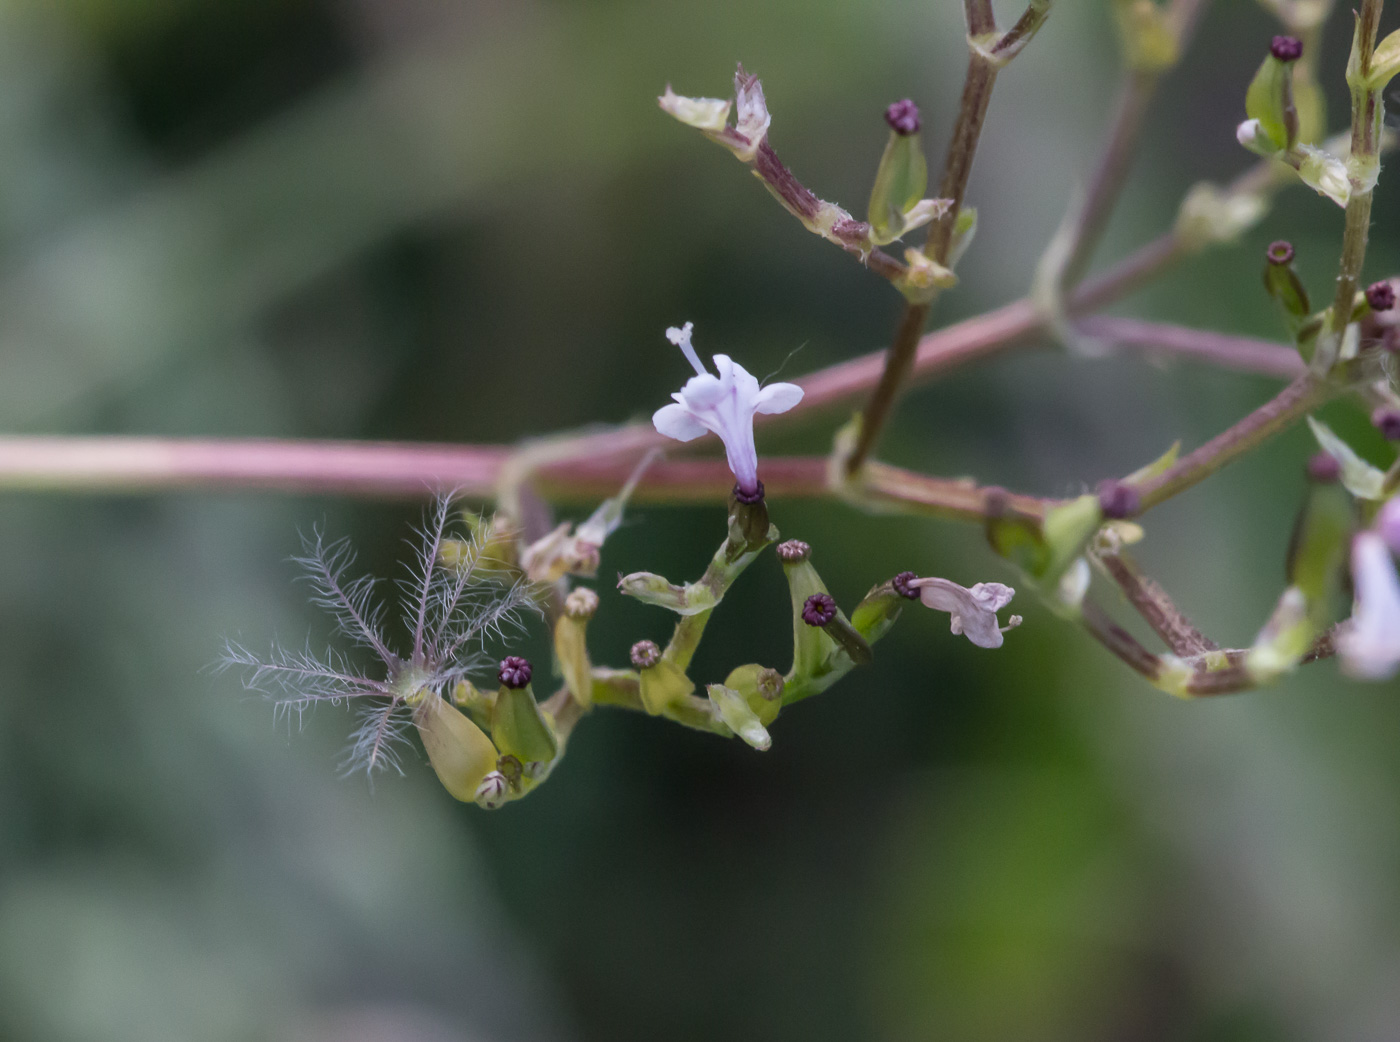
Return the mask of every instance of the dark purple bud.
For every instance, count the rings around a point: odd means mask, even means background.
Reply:
[[[1291,263],[1295,255],[1294,246],[1285,240],[1279,240],[1274,242],[1267,248],[1266,257],[1270,264],[1283,265]]]
[[[800,540],[792,539],[779,544],[777,552],[781,560],[788,563],[793,563],[807,560],[810,555],[810,545]]]
[[[1107,519],[1121,519],[1131,517],[1139,511],[1140,499],[1138,491],[1131,485],[1116,479],[1107,479],[1098,484],[1097,495],[1101,511]]]
[[[1270,47],[1270,52],[1273,57],[1281,62],[1290,63],[1300,58],[1303,52],[1303,43],[1295,37],[1284,35],[1273,36]]]
[[[635,643],[630,650],[630,660],[637,669],[647,669],[653,667],[660,661],[661,651],[655,642],[648,640],[643,640]]]
[[[918,577],[914,571],[903,571],[895,576],[892,581],[892,586],[895,592],[905,598],[913,600],[919,599],[920,593],[918,589],[909,584]]]
[[[1372,413],[1371,421],[1386,439],[1392,441],[1400,441],[1400,410],[1393,407],[1381,406]]]
[[[921,126],[919,110],[916,104],[910,99],[905,99],[892,104],[885,110],[885,119],[894,132],[902,136],[907,136],[918,132]]]
[[[836,601],[827,593],[815,593],[808,597],[804,604],[802,611],[802,620],[810,626],[824,627],[836,617],[837,611]]]
[[[752,492],[748,492],[743,489],[736,483],[733,490],[733,496],[740,504],[751,505],[764,501],[765,491],[762,481],[758,481],[756,490]]]
[[[1390,280],[1381,280],[1370,285],[1366,291],[1366,298],[1372,310],[1378,312],[1387,311],[1395,307],[1396,301],[1396,294],[1394,286]]]
[[[1310,457],[1307,467],[1308,476],[1312,481],[1320,483],[1331,483],[1337,481],[1340,476],[1341,470],[1340,463],[1328,453],[1320,451]]]
[[[519,656],[507,656],[500,664],[498,672],[498,679],[505,687],[515,689],[523,688],[530,683],[532,675],[532,666],[528,660]]]

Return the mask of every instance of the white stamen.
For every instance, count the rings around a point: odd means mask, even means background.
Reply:
[[[707,371],[698,356],[691,342],[693,322],[687,322],[681,327],[669,327],[666,331],[666,337],[674,345],[680,348],[698,375],[705,375]]]

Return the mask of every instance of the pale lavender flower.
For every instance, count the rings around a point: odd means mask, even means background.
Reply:
[[[999,648],[1003,643],[1003,633],[1020,624],[1020,616],[1011,616],[1004,627],[999,624],[996,613],[1010,603],[1014,595],[1014,589],[1001,583],[978,583],[969,589],[943,578],[912,578],[903,585],[917,591],[923,604],[932,609],[950,613],[951,633],[964,635],[975,645],[985,648]]]
[[[434,697],[449,697],[454,684],[490,667],[481,647],[486,639],[518,626],[522,610],[538,610],[529,583],[505,587],[476,575],[474,563],[483,558],[479,547],[464,556],[469,563],[455,568],[443,565],[443,551],[453,513],[450,497],[442,497],[415,541],[416,551],[406,579],[400,583],[402,620],[412,640],[408,655],[400,656],[389,645],[383,631],[384,606],[375,599],[376,580],[371,576],[347,577],[355,557],[347,539],[327,543],[318,530],[303,540],[304,554],[296,559],[312,588],[312,602],[331,613],[339,632],[379,660],[365,671],[335,648],[318,655],[308,649],[293,652],[274,643],[265,657],[235,642],[228,642],[220,667],[244,669],[244,686],[272,697],[279,712],[300,714],[317,703],[343,704],[363,699],[363,715],[343,764],[347,771],[389,768],[401,771],[397,755],[412,720],[410,705],[428,692]]]
[[[1351,566],[1355,595],[1355,604],[1351,618],[1341,626],[1336,643],[1344,672],[1359,679],[1384,680],[1400,672],[1400,577],[1385,536],[1375,530],[1367,530],[1354,537],[1351,552]]]
[[[683,442],[692,440],[709,431],[719,436],[724,444],[728,463],[740,490],[747,495],[756,495],[760,488],[757,471],[757,456],[753,432],[753,418],[756,413],[775,414],[788,411],[801,401],[804,392],[796,384],[779,382],[761,388],[756,378],[724,354],[712,356],[718,376],[708,373],[691,344],[693,324],[688,322],[682,327],[667,328],[666,337],[682,351],[698,375],[689,379],[681,391],[672,395],[676,403],[658,409],[652,418],[656,430],[663,435]]]

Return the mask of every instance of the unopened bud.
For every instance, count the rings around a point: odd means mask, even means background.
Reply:
[[[1140,509],[1140,497],[1136,488],[1125,482],[1114,479],[1106,479],[1099,484],[1097,490],[1099,506],[1103,516],[1110,519],[1119,520],[1134,516]]]
[[[1395,307],[1396,301],[1396,294],[1394,286],[1390,280],[1381,280],[1370,285],[1366,291],[1366,299],[1372,310],[1378,312],[1387,311]]]
[[[801,614],[803,620],[807,625],[817,627],[824,627],[836,617],[837,607],[835,600],[827,593],[814,593],[806,599]]]
[[[484,809],[491,810],[497,809],[507,801],[510,787],[505,775],[498,771],[492,771],[486,775],[476,790],[475,802]]]
[[[528,660],[519,656],[508,656],[501,661],[497,676],[500,683],[510,689],[522,689],[530,683],[532,675],[532,666]]]
[[[907,136],[916,133],[920,130],[920,114],[917,106],[911,99],[904,99],[891,104],[885,111],[885,120],[895,133]]]
[[[1393,407],[1384,406],[1376,409],[1372,414],[1371,422],[1388,441],[1400,441],[1400,410]]]
[[[564,611],[572,619],[588,619],[592,617],[598,608],[599,600],[597,593],[592,589],[585,587],[580,587],[570,592],[564,602]]]
[[[785,562],[795,562],[807,560],[810,555],[810,546],[805,542],[795,539],[790,539],[778,545],[777,552],[780,559]]]
[[[1288,63],[1296,61],[1303,55],[1303,43],[1295,37],[1284,35],[1273,36],[1270,46],[1270,55],[1281,62]]]
[[[492,738],[502,753],[514,755],[523,763],[534,761],[551,761],[558,751],[558,736],[539,708],[529,684],[529,663],[513,656],[525,666],[514,665],[508,672],[503,663],[502,674],[502,687],[498,693],[493,712]],[[510,681],[520,681],[523,672],[525,682],[516,684]]]
[[[635,643],[630,650],[630,661],[636,669],[647,669],[656,665],[661,660],[661,650],[655,642],[648,640],[642,640]]]
[[[1341,464],[1329,453],[1321,451],[1312,455],[1308,461],[1307,472],[1310,480],[1320,483],[1330,483],[1335,482],[1339,479],[1341,472]]]

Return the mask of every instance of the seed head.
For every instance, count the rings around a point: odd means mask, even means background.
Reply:
[[[802,619],[807,625],[817,627],[824,627],[836,617],[837,607],[835,600],[827,593],[815,593],[808,597],[804,604],[802,611]]]
[[[1133,486],[1115,479],[1107,479],[1099,484],[1097,491],[1100,508],[1104,516],[1111,519],[1122,519],[1132,516],[1138,512],[1140,505],[1140,497],[1138,492]]]
[[[655,642],[648,640],[642,640],[635,643],[630,650],[630,660],[637,669],[647,669],[653,667],[661,660],[661,650]]]
[[[779,544],[777,551],[778,555],[783,562],[793,563],[807,560],[810,555],[810,545],[800,540],[792,539]]]
[[[1396,291],[1390,280],[1381,280],[1370,285],[1366,291],[1366,298],[1372,310],[1378,312],[1387,311],[1395,307],[1396,301]]]
[[[1303,43],[1295,37],[1284,35],[1273,36],[1270,47],[1270,52],[1273,57],[1281,62],[1290,63],[1299,59],[1303,52]]]
[[[920,114],[917,106],[911,99],[903,99],[892,104],[885,110],[885,120],[896,133],[902,136],[907,136],[918,132],[920,128]]]
[[[532,666],[528,660],[519,656],[508,656],[501,661],[498,673],[498,679],[505,687],[515,689],[523,688],[530,683],[532,675]]]
[[[895,592],[906,599],[919,600],[920,594],[918,590],[909,584],[918,577],[914,571],[902,571],[895,576],[892,581],[892,586]]]

